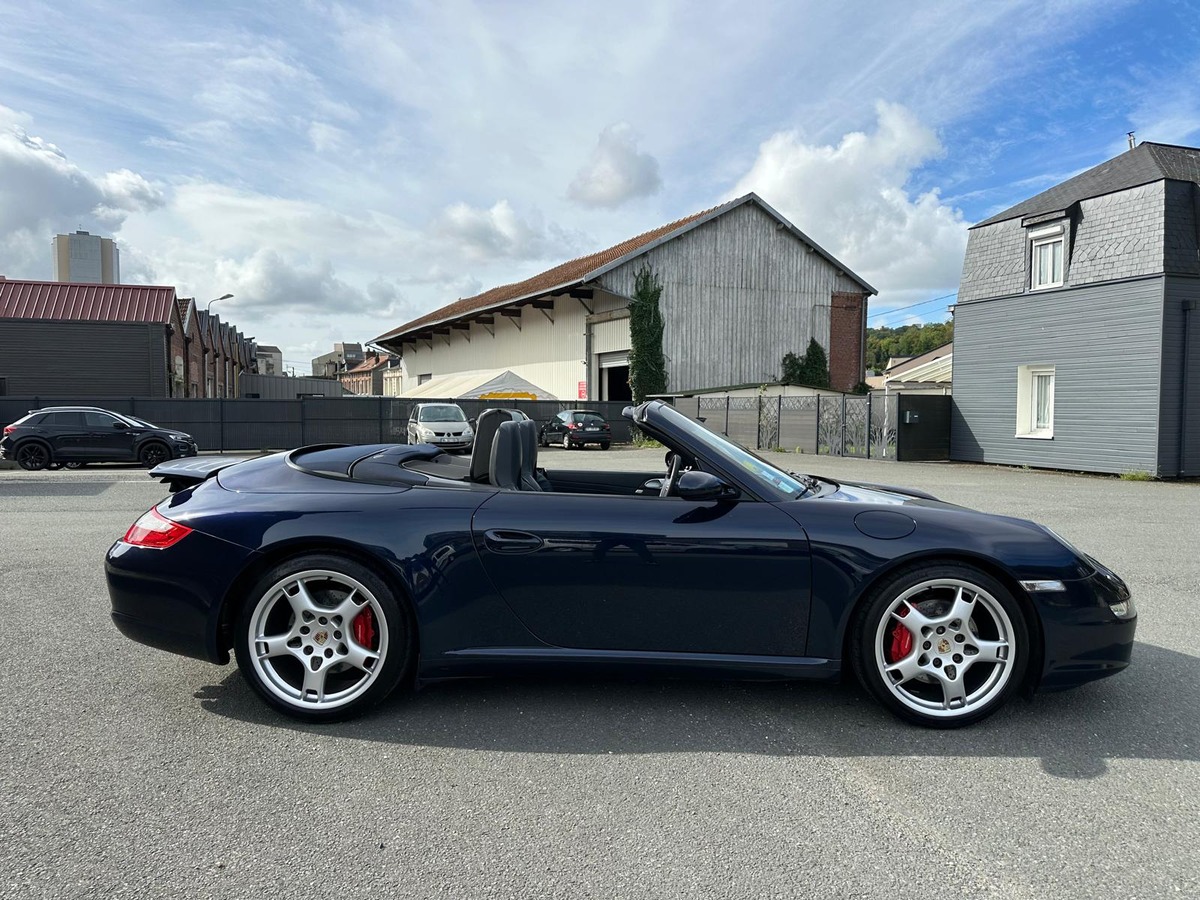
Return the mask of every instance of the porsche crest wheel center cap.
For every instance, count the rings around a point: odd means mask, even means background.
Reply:
[[[329,633],[325,631],[315,633],[313,638],[316,644],[321,645],[325,644],[329,637]]]
[[[937,649],[939,653],[944,654],[948,653],[951,649],[951,645],[949,641],[944,638],[938,641]],[[317,635],[318,642],[321,642],[321,635]]]

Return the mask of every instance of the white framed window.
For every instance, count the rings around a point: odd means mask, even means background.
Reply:
[[[1031,291],[1064,286],[1064,263],[1065,233],[1064,227],[1060,224],[1031,232],[1029,236],[1031,249],[1030,280]]]
[[[422,374],[418,374],[418,385],[424,384],[430,381],[433,377],[432,373],[424,373]]]
[[[1055,367],[1051,365],[1027,365],[1018,367],[1017,380],[1017,411],[1016,438],[1052,439],[1054,434]]]

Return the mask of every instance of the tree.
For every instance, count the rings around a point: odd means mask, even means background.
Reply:
[[[824,388],[828,388],[830,384],[828,361],[825,351],[815,339],[811,338],[803,359],[792,353],[786,353],[781,362],[782,379],[784,383]]]
[[[953,341],[953,321],[947,322],[906,325],[895,328],[890,327],[868,328],[867,334],[866,366],[868,370],[883,371],[889,358],[917,356]]]
[[[636,274],[633,296],[629,305],[630,317],[630,385],[634,403],[640,403],[649,395],[660,394],[666,391],[668,380],[663,349],[663,337],[664,325],[659,306],[662,290],[662,285],[658,275],[646,264]]]

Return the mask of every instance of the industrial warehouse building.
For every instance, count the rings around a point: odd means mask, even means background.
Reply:
[[[81,399],[92,397],[235,397],[240,373],[254,368],[254,342],[213,314],[197,309],[193,298],[178,298],[174,287],[48,282],[0,278],[0,395]]]
[[[669,393],[778,381],[784,354],[802,355],[813,337],[828,353],[832,388],[848,391],[863,380],[867,298],[876,291],[753,193],[732,201],[658,228],[600,252],[572,260],[533,277],[457,301],[388,332],[372,342],[402,356],[401,384],[390,391],[405,396],[419,389],[421,396],[453,397],[461,386],[476,387],[507,373],[560,400],[629,400],[629,305],[637,272],[647,264],[660,278]]]

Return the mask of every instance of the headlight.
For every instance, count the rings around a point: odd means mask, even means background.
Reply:
[[[421,438],[426,440],[434,438],[434,433],[431,429],[420,427],[418,430],[418,434]]]
[[[469,438],[473,436],[473,430],[469,427],[464,429],[461,435],[465,438]]]

